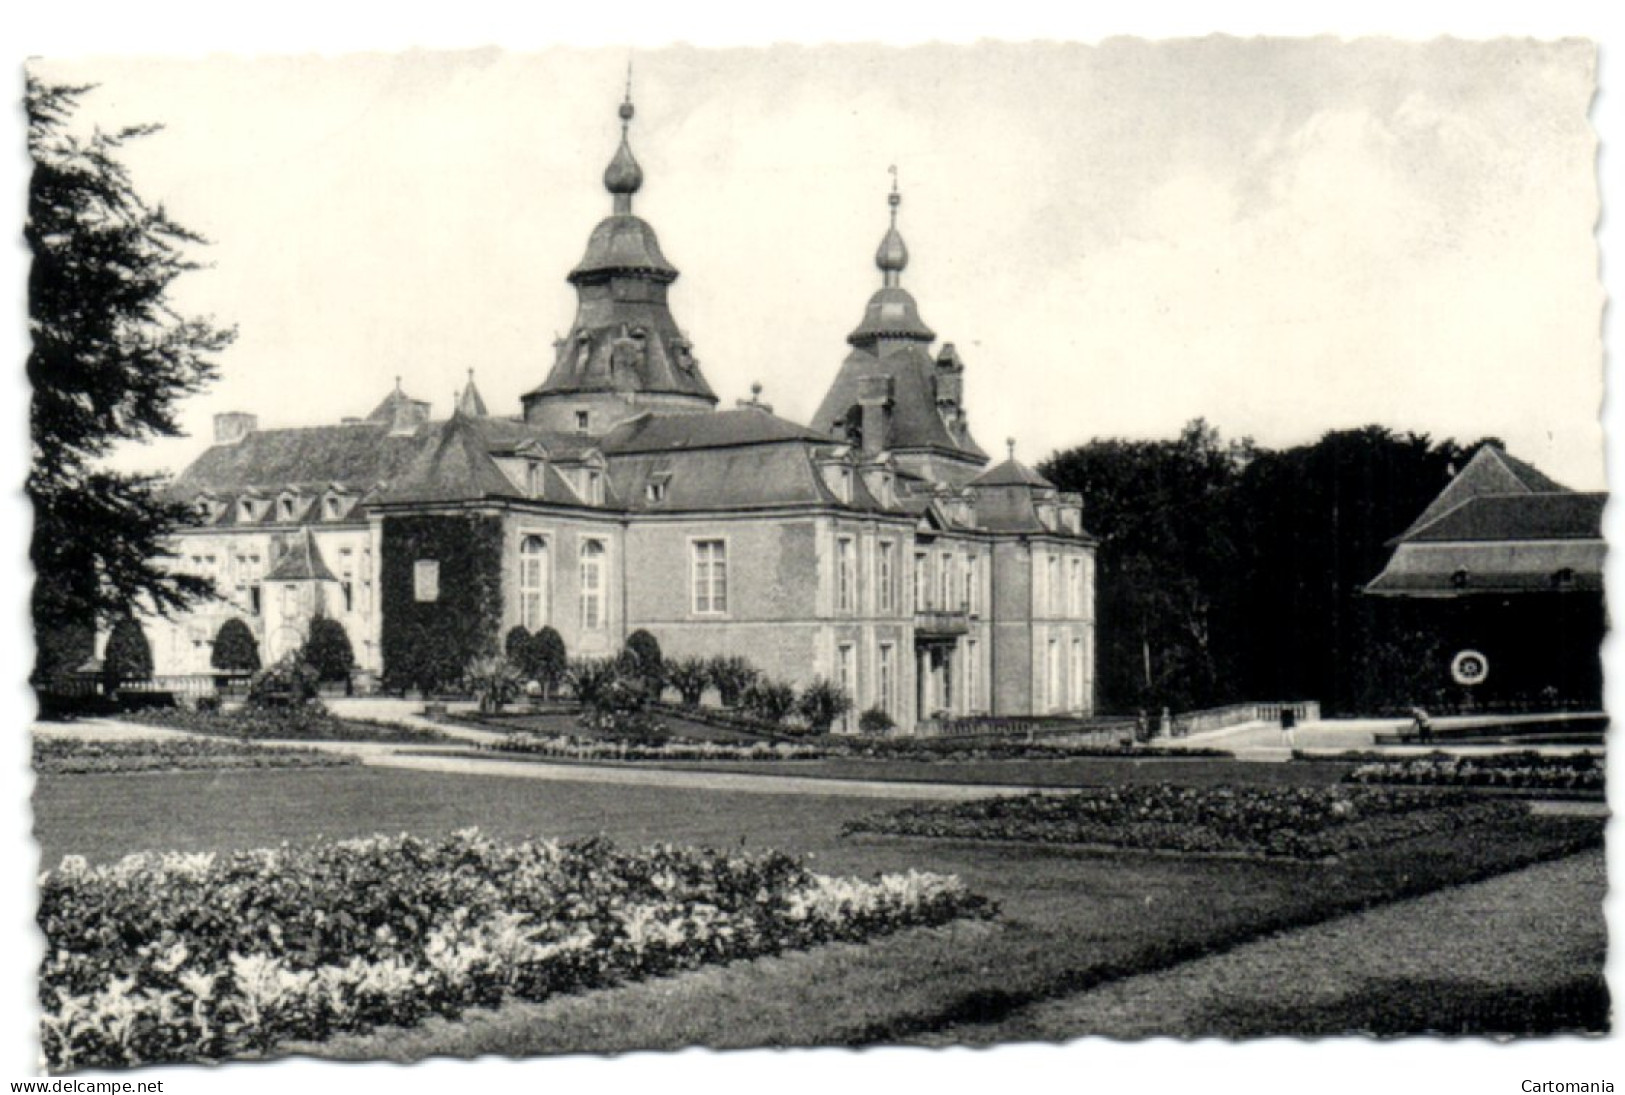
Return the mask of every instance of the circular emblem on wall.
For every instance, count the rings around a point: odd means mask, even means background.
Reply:
[[[1451,675],[1455,682],[1464,686],[1473,686],[1483,683],[1488,673],[1488,659],[1481,653],[1471,649],[1458,652],[1451,661]]]

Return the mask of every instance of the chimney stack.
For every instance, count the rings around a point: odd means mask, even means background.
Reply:
[[[235,444],[257,429],[257,415],[241,412],[218,413],[214,417],[214,440],[216,444]]]
[[[894,384],[893,377],[883,375],[859,377],[859,403],[861,410],[861,451],[866,456],[872,456],[888,448]]]

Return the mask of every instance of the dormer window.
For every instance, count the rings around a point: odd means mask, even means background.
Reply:
[[[853,496],[852,473],[851,468],[837,463],[826,463],[821,467],[826,488],[843,504],[851,504]]]
[[[533,460],[527,462],[525,468],[525,488],[527,495],[531,498],[542,498],[544,491],[544,467],[541,461]]]
[[[246,522],[254,522],[257,518],[257,513],[254,499],[244,498],[239,501],[238,506],[238,520]]]
[[[1038,507],[1038,513],[1040,521],[1046,529],[1054,530],[1056,526],[1056,521],[1055,506],[1045,504]]]
[[[289,494],[284,494],[278,498],[278,521],[292,521],[295,513],[295,497]]]
[[[645,493],[647,501],[653,503],[659,503],[665,501],[667,494],[667,482],[664,478],[650,481],[646,486]]]
[[[327,494],[323,501],[323,515],[326,520],[339,520],[344,515],[346,507],[345,498],[336,492]]]
[[[578,434],[588,434],[590,425],[590,413],[585,410],[579,410],[575,412],[575,429]]]
[[[602,505],[604,498],[602,473],[596,470],[587,470],[585,478],[586,488],[584,493],[588,503],[592,505]]]

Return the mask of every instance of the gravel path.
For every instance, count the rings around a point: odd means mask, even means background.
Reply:
[[[1281,1033],[1335,1034],[1353,1031],[1519,1031],[1519,1015],[1589,1014],[1599,1006],[1587,986],[1600,983],[1606,955],[1606,862],[1600,849],[1272,937],[1216,955],[1033,1006],[1000,1025],[947,1031],[944,1041],[1061,1040],[1087,1034],[1122,1038],[1219,1036],[1244,1037]]]
[[[629,785],[781,795],[787,794],[931,801],[963,801],[999,795],[1021,794],[1029,790],[1053,793],[1070,789],[1023,788],[1018,786],[907,782],[705,771],[686,771],[613,765],[563,764],[470,757],[414,755],[399,751],[386,754],[363,755],[363,762],[372,766],[562,782]]]

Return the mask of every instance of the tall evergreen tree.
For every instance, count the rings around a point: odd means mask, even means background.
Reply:
[[[121,442],[177,434],[176,401],[203,388],[217,373],[211,358],[230,344],[236,333],[206,319],[178,316],[168,302],[174,280],[197,267],[187,252],[204,241],[139,196],[121,156],[126,144],[157,131],[152,125],[79,136],[70,128],[85,87],[49,85],[30,75],[25,86],[29,152],[33,160],[24,236],[33,255],[29,281],[32,465],[26,488],[34,510],[32,613],[39,642],[36,677],[62,669],[89,653],[61,636],[86,634],[135,610],[168,613],[209,594],[211,586],[201,578],[167,572],[162,563],[166,535],[194,516],[185,504],[164,497],[160,477],[111,471],[103,460]]]

